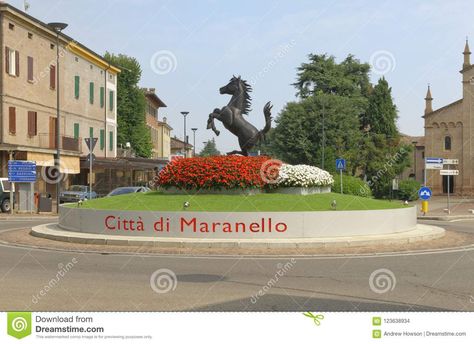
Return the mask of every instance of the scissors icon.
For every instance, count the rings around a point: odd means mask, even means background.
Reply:
[[[303,313],[304,316],[308,317],[313,319],[314,323],[318,326],[320,325],[320,320],[322,320],[324,319],[324,315],[320,314],[315,315],[308,311],[308,312]]]

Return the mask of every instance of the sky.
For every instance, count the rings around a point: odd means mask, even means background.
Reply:
[[[313,0],[286,1],[282,0],[241,0],[237,1],[197,0],[193,1],[169,0],[28,0],[29,6],[28,13],[45,22],[60,21],[70,24],[64,32],[101,55],[107,51],[135,56],[142,66],[141,86],[154,88],[167,107],[159,110],[160,119],[166,117],[173,129],[173,135],[183,138],[183,118],[180,111],[189,111],[187,118],[187,131],[191,144],[193,140],[191,128],[196,126],[196,147],[199,152],[204,142],[215,136],[218,149],[224,152],[239,148],[237,138],[225,130],[220,122],[215,122],[221,133],[219,137],[206,128],[208,114],[228,104],[229,96],[219,94],[219,88],[225,85],[233,75],[239,75],[253,84],[252,107],[248,120],[260,129],[264,127],[263,106],[268,101],[272,101],[275,118],[287,102],[296,100],[295,91],[296,68],[306,60],[309,53],[334,55],[339,62],[351,53],[361,61],[370,63],[372,67],[371,80],[375,83],[382,75],[388,80],[399,114],[399,130],[410,135],[423,135],[423,111],[427,85],[431,85],[434,110],[462,97],[460,70],[463,62],[463,51],[466,37],[471,36],[474,49],[473,21],[474,1],[469,0],[385,1],[351,0],[347,1]],[[24,0],[9,0],[10,4],[22,9]]]

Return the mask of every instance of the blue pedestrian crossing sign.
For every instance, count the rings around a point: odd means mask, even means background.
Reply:
[[[428,187],[421,187],[418,193],[419,197],[423,200],[429,200],[431,198],[432,194],[432,192],[430,188]]]
[[[346,169],[346,160],[344,159],[336,159],[336,169],[337,171],[341,171]]]

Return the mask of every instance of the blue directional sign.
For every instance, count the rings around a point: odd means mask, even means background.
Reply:
[[[336,159],[336,169],[337,171],[341,171],[346,169],[346,160],[344,159]]]
[[[432,192],[430,188],[428,187],[421,187],[418,193],[419,197],[423,200],[429,200],[431,198],[432,194]]]
[[[34,161],[8,160],[8,178],[9,182],[20,182],[27,183],[36,182],[36,162]]]
[[[425,159],[426,163],[430,163],[435,164],[443,163],[443,160],[445,159],[441,158],[428,157],[426,158]]]

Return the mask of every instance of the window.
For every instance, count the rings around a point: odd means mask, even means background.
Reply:
[[[9,107],[9,130],[10,134],[16,134],[16,108],[14,107]]]
[[[90,127],[89,132],[89,137],[92,138],[94,137],[94,128],[92,127]]]
[[[74,95],[76,99],[79,99],[80,91],[80,77],[78,76],[73,77],[75,78],[75,85],[74,89],[75,91],[75,95]]]
[[[56,66],[54,65],[50,65],[50,88],[51,90],[55,90],[56,80]]]
[[[452,145],[451,138],[450,136],[445,136],[444,141],[444,150],[448,151],[451,150]]]
[[[32,137],[37,135],[37,112],[33,111],[28,111],[28,136]]]
[[[112,151],[113,151],[113,146],[114,140],[113,135],[113,131],[109,131],[109,150]]]
[[[79,62],[79,61],[78,57],[75,57],[75,62]]]
[[[31,39],[33,38],[33,34],[29,32],[28,34],[28,38]]]
[[[100,149],[103,150],[105,145],[105,131],[106,130],[102,129],[100,131]]]
[[[93,104],[94,102],[94,83],[92,82],[90,82],[89,93],[89,100],[90,104]]]
[[[74,139],[79,139],[79,123],[74,123]]]
[[[10,30],[14,30],[15,26],[14,24],[10,23],[9,24],[9,28]]]
[[[104,106],[105,101],[104,97],[105,95],[105,91],[104,87],[100,87],[100,107],[103,108]]]
[[[109,108],[111,112],[114,108],[114,93],[113,91],[109,91]]]
[[[55,48],[55,44],[51,43],[50,45],[50,49],[54,49]]]
[[[31,82],[33,82],[34,67],[33,66],[34,62],[33,57],[29,56],[27,58],[27,80]]]
[[[6,72],[10,75],[15,76],[19,76],[19,52],[14,50],[7,47],[5,49],[5,60]]]

